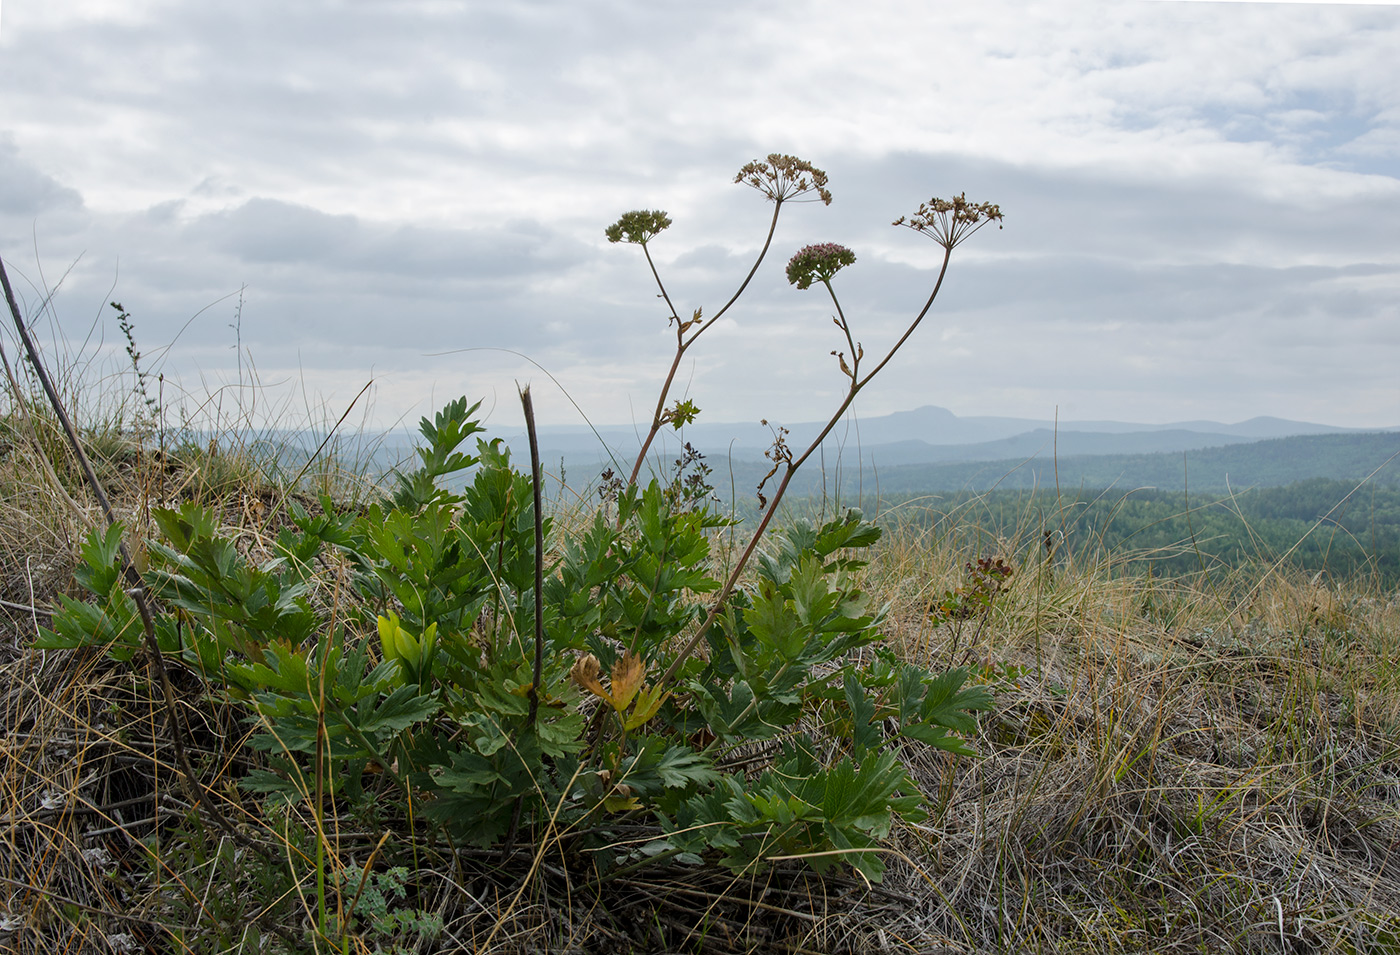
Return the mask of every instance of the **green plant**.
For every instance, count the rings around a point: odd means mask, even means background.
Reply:
[[[430,940],[437,937],[443,929],[443,920],[437,914],[413,907],[407,902],[410,871],[404,866],[395,866],[382,871],[344,868],[338,871],[336,879],[338,893],[349,905],[345,918],[349,930],[363,925],[371,937],[387,941],[394,952],[413,950],[412,944],[422,939]]]
[[[949,659],[956,653],[964,626],[970,620],[976,621],[970,641],[975,642],[990,618],[996,599],[1008,591],[1015,569],[1002,558],[983,557],[964,563],[965,585],[946,590],[929,604],[928,613],[931,623],[950,625],[952,632],[949,648]]]
[[[657,482],[619,494],[617,523],[598,516],[577,538],[562,540],[543,593],[547,644],[540,687],[533,686],[533,527],[529,479],[512,468],[500,443],[480,441],[475,456],[457,454],[473,410],[460,400],[425,425],[425,467],[403,478],[398,495],[409,508],[386,502],[357,515],[339,514],[327,498],[319,516],[294,507],[295,527],[280,534],[275,558],[254,564],[220,530],[212,513],[194,505],[153,512],[165,542],[152,542],[148,586],[166,611],[153,622],[161,651],[203,675],[211,686],[250,703],[259,730],[251,742],[267,759],[241,781],[244,788],[295,806],[338,797],[368,817],[387,810],[381,780],[391,780],[398,811],[434,822],[453,840],[486,846],[547,825],[578,834],[578,848],[595,848],[616,818],[645,810],[674,835],[668,847],[685,853],[712,850],[738,866],[775,853],[814,852],[817,866],[843,859],[875,878],[883,866],[870,850],[897,814],[917,814],[920,799],[886,742],[905,737],[963,754],[972,713],[991,705],[985,689],[965,686],[966,670],[933,674],[878,652],[869,666],[853,653],[878,642],[883,617],[857,585],[858,555],[880,532],[853,511],[820,527],[804,524],[787,529],[776,552],[760,557],[755,584],[737,590],[707,632],[709,659],[688,658],[672,683],[651,679],[676,661],[676,643],[706,612],[694,598],[720,588],[709,572],[711,513],[673,507]],[[102,643],[116,659],[128,659],[142,647],[142,621],[118,571],[115,528],[87,540],[79,581],[96,600],[68,600],[38,644],[50,648]],[[423,472],[476,465],[465,492],[423,494]],[[725,763],[736,750],[754,743],[770,748],[773,768],[755,776]],[[530,693],[541,703],[531,720]]]
[[[885,613],[861,588],[862,555],[881,535],[856,509],[819,525],[798,521],[758,549],[792,476],[928,313],[956,244],[1001,212],[960,199],[923,206],[912,227],[935,237],[945,249],[936,289],[898,342],[869,371],[833,291],[831,278],[855,256],[835,244],[807,247],[789,263],[789,278],[801,288],[820,281],[832,298],[850,355],[834,352],[848,381],[846,397],[814,445],[801,454],[774,453],[782,478],[745,549],[722,580],[713,575],[712,538],[731,522],[712,512],[698,454],[688,451],[670,484],[637,481],[647,445],[663,425],[683,426],[699,411],[687,400],[665,409],[670,376],[630,480],[616,487],[615,509],[558,538],[534,501],[538,472],[521,474],[499,440],[464,444],[482,431],[464,397],[422,422],[419,460],[378,503],[347,511],[323,495],[318,514],[291,502],[291,523],[258,559],[221,528],[215,512],[195,504],[151,511],[163,539],[151,542],[143,583],[156,609],[148,618],[122,574],[119,524],[88,538],[79,580],[92,599],[66,600],[36,645],[53,648],[101,644],[119,660],[150,646],[200,675],[212,692],[247,703],[259,765],[242,776],[241,788],[266,797],[268,818],[290,809],[308,814],[318,842],[311,857],[318,937],[330,939],[345,929],[332,912],[336,863],[324,829],[328,805],[411,829],[425,822],[454,846],[554,845],[604,878],[641,863],[711,857],[740,870],[796,855],[820,870],[844,861],[873,881],[883,873],[880,843],[898,817],[920,818],[924,801],[899,756],[907,740],[970,756],[964,737],[992,698],[963,668],[939,673],[901,662],[881,646]],[[829,203],[824,174],[799,159],[774,155],[739,174],[776,204],[812,191]],[[662,212],[624,215],[607,237],[643,245],[671,222]],[[677,323],[677,359],[738,298],[749,278],[714,318]],[[640,859],[617,834],[645,819],[655,827]],[[461,492],[445,490],[441,479],[471,471]]]
[[[136,416],[138,427],[151,427],[160,419],[161,409],[159,398],[151,394],[150,373],[141,366],[142,355],[136,344],[131,316],[121,304],[114,301],[108,305],[118,313],[118,326],[125,342],[125,350],[136,379],[134,389],[135,395],[142,400]]]

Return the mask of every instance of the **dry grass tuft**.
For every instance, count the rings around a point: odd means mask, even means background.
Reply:
[[[941,810],[931,823],[907,827],[900,843],[913,864],[901,875],[905,891],[926,893],[930,930],[971,951],[1395,952],[1400,941],[1400,744],[1395,665],[1400,599],[1305,579],[1166,581],[1115,576],[1107,566],[1028,568],[996,606],[975,641],[956,652],[979,665],[998,688],[998,711],[983,722],[978,761],[951,761],[936,753],[911,757],[917,777]],[[881,572],[886,591],[899,594],[896,638],[912,656],[944,662],[955,650],[947,627],[930,628],[922,610],[960,564],[957,540],[906,539],[889,546]]]

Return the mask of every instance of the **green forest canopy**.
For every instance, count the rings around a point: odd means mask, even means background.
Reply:
[[[1176,575],[1270,566],[1283,560],[1283,567],[1342,578],[1365,576],[1388,589],[1400,581],[1400,488],[1317,478],[1278,487],[1253,488],[1236,493],[1186,493],[1151,490],[1075,490],[1057,495],[1053,489],[1005,490],[894,497],[883,493],[879,502],[880,522],[891,529],[924,530],[963,537],[979,555],[997,553],[1023,561],[1043,559],[1047,532],[1058,559],[1110,559],[1121,572]],[[872,494],[863,501],[868,512],[877,505]]]

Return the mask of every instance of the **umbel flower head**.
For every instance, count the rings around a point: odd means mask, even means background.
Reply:
[[[799,289],[808,289],[815,279],[826,284],[839,269],[856,262],[856,255],[849,249],[836,243],[821,243],[804,247],[791,258],[786,268],[787,280]]]
[[[615,243],[622,241],[644,245],[657,234],[669,227],[673,223],[664,211],[656,210],[636,210],[624,213],[617,222],[606,228],[605,235],[610,242]]]
[[[768,155],[767,160],[756,160],[745,165],[735,177],[734,182],[750,186],[758,190],[771,200],[781,203],[813,191],[825,205],[831,205],[832,195],[826,188],[827,174],[807,161],[793,156],[775,153]]]
[[[902,216],[891,224],[898,226],[902,225],[928,236],[949,251],[988,222],[996,221],[1000,229],[1003,216],[998,205],[991,203],[970,203],[963,193],[949,201],[935,197],[921,204],[917,212],[907,219]]]

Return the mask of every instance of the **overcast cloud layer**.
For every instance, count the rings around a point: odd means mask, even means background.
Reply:
[[[640,249],[606,243],[602,229],[629,208],[665,208],[676,223],[651,246],[679,311],[717,310],[742,278],[762,240],[772,207],[731,179],[742,163],[775,151],[801,155],[828,171],[834,203],[785,206],[773,249],[745,299],[693,349],[681,381],[709,421],[821,418],[841,392],[829,299],[787,286],[782,266],[805,243],[839,241],[859,256],[836,280],[843,306],[868,354],[888,348],[929,293],[940,250],[889,222],[935,194],[999,202],[1007,220],[959,249],[932,317],[858,405],[866,416],[937,403],[961,414],[1164,421],[1268,414],[1355,427],[1400,425],[1400,7],[1176,2],[930,4],[926,1],[655,4],[628,2],[163,2],[159,0],[8,0],[0,21],[0,251],[31,308],[57,285],[52,309],[74,353],[90,333],[117,365],[123,351],[109,299],[130,309],[146,362],[199,395],[239,376],[238,342],[263,383],[290,382],[337,415],[371,378],[375,423],[417,416],[459,393],[487,399],[502,426],[519,420],[514,381],[532,381],[542,420],[575,424],[579,413],[537,367],[501,349],[533,358],[596,422],[623,423],[648,416],[674,342]]]

